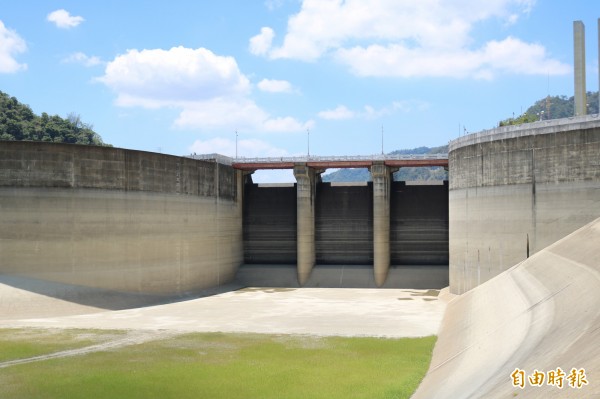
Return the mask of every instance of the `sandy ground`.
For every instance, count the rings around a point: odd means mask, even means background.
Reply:
[[[161,305],[122,310],[106,311],[87,305],[68,304],[70,315],[64,316],[65,301],[44,295],[27,292],[0,282],[0,297],[5,299],[0,304],[0,328],[34,327],[39,328],[83,328],[195,332],[241,332],[283,334],[305,334],[325,336],[354,336],[417,337],[437,334],[445,309],[445,303],[437,298],[438,291],[393,289],[345,289],[301,288],[297,289],[247,288],[206,297]],[[9,298],[16,296],[44,311],[44,317],[29,318],[27,311],[21,319]],[[58,314],[53,314],[54,308]]]

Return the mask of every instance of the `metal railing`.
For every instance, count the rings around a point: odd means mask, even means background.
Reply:
[[[449,154],[408,154],[386,155],[378,154],[365,156],[361,155],[353,156],[299,156],[277,157],[257,157],[251,158],[239,157],[231,160],[234,163],[294,163],[315,162],[319,162],[372,161],[399,160],[420,160],[443,159],[447,159]]]
[[[600,114],[591,114],[587,115],[557,119],[553,119],[515,125],[504,126],[473,133],[460,137],[449,142],[449,151],[470,145],[505,139],[509,139],[534,135],[553,133],[572,130],[596,128],[600,126]]]
[[[330,156],[297,156],[275,157],[254,157],[248,158],[244,157],[232,158],[219,154],[214,153],[210,154],[192,154],[187,157],[199,160],[214,161],[223,164],[230,165],[234,163],[250,164],[261,163],[295,163],[318,162],[330,162],[375,161],[398,160],[417,160],[448,159],[448,153],[428,154],[403,154],[385,155],[381,154],[369,155]]]

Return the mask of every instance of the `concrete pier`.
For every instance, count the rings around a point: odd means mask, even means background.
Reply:
[[[315,240],[315,202],[317,174],[315,169],[309,167],[304,164],[296,164],[294,167],[294,175],[297,181],[297,268],[299,285],[302,286],[308,279],[316,261]]]
[[[380,287],[384,284],[389,270],[391,253],[390,250],[390,194],[391,174],[394,172],[382,162],[377,162],[372,165],[370,169],[373,183],[373,240],[374,262],[374,276],[376,285]]]

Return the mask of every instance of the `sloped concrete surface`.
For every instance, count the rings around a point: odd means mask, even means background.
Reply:
[[[463,295],[454,297],[448,304],[429,370],[413,398],[545,398],[600,398],[600,218],[517,265]],[[572,368],[585,369],[587,384],[578,389],[571,387],[565,377],[563,389],[544,383],[540,386],[531,386],[528,381],[523,388],[513,386],[511,374],[518,367],[528,376],[536,370],[547,373],[559,367],[568,375]]]

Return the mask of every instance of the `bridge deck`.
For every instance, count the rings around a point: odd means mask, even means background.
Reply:
[[[395,167],[424,167],[433,166],[448,167],[448,158],[447,154],[435,154],[431,155],[426,155],[360,156],[300,157],[258,158],[239,158],[231,160],[231,164],[234,168],[242,170],[283,169],[293,169],[294,165],[299,163],[303,163],[310,167],[317,169],[340,168],[370,168],[374,162],[383,162],[386,166]]]

